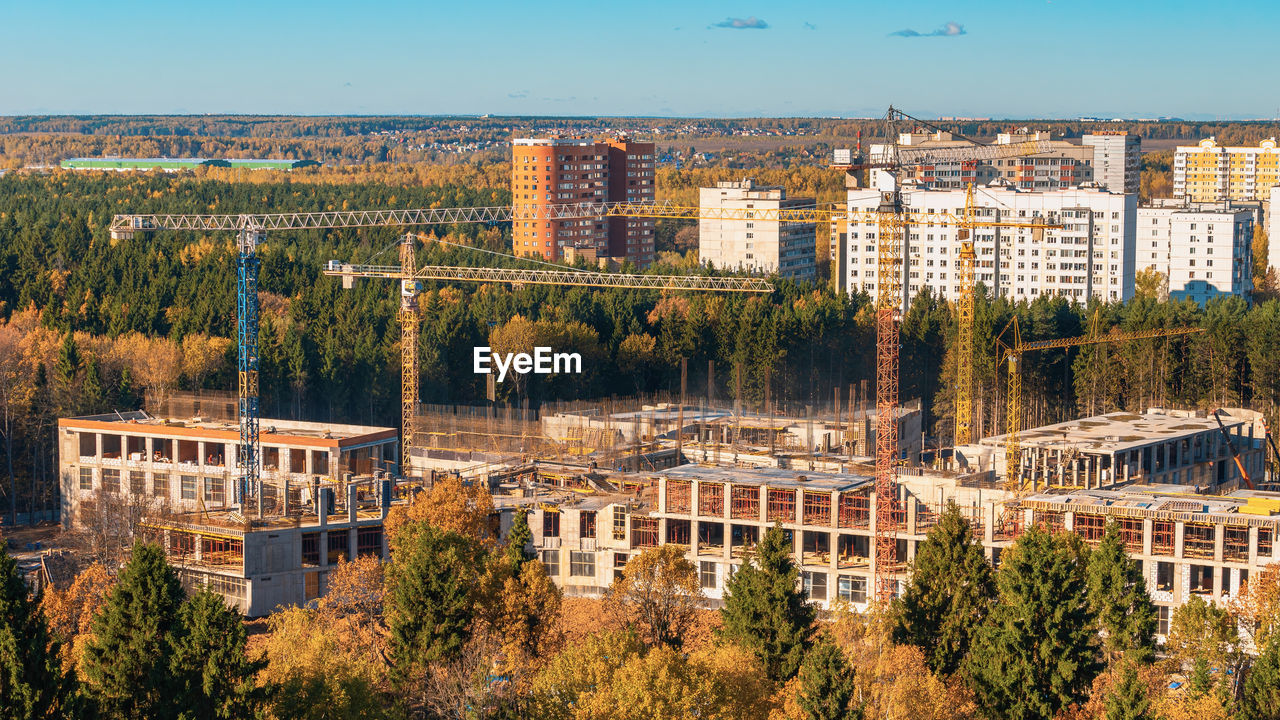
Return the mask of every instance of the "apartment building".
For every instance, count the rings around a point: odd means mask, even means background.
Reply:
[[[816,277],[816,223],[756,221],[746,219],[704,219],[699,220],[699,260],[713,267],[767,274],[777,273],[782,277],[799,281],[813,281]],[[701,188],[699,196],[700,207],[703,211],[716,210],[778,209],[814,207],[814,198],[788,198],[784,188],[775,186],[758,186],[752,178],[739,181],[718,182],[715,187]]]
[[[1213,136],[1194,146],[1177,146],[1174,158],[1174,197],[1194,202],[1239,201],[1268,200],[1271,188],[1280,183],[1280,152],[1277,148],[1275,137],[1263,141],[1257,146],[1219,146]]]
[[[654,143],[641,143],[622,138],[600,141],[581,138],[550,137],[513,140],[513,204],[519,208],[532,208],[535,215],[551,206],[590,202],[654,202]],[[513,225],[513,248],[516,254],[537,255],[547,260],[561,260],[569,247],[595,250],[597,257],[608,257],[618,262],[631,261],[643,266],[654,260],[654,219],[595,216],[532,220],[514,220]]]
[[[975,278],[992,292],[1018,301],[1051,294],[1082,303],[1091,297],[1106,301],[1123,301],[1132,297],[1134,277],[1134,238],[1137,204],[1137,195],[1112,193],[1098,188],[1075,188],[1039,192],[1019,190],[1003,182],[977,188],[975,199],[979,218],[1009,222],[1040,221],[1063,225],[1059,228],[1041,229],[977,227],[975,231]],[[955,267],[959,250],[956,225],[908,225],[902,271],[903,307],[926,287],[948,300],[958,299],[961,289]],[[843,247],[848,253],[846,287],[851,291],[861,289],[878,298],[876,222],[850,222]],[[901,192],[907,212],[964,213],[966,192],[962,190],[927,190],[908,186]],[[881,202],[878,190],[852,189],[847,193],[850,214],[875,210]]]
[[[1255,224],[1255,210],[1233,207],[1229,202],[1216,203],[1196,203],[1183,206],[1153,206],[1137,208],[1137,234],[1135,240],[1136,270],[1149,269],[1160,272],[1167,280],[1168,297],[1175,300],[1191,299],[1203,306],[1211,298],[1226,295],[1246,296],[1252,289],[1252,241]]]
[[[1135,193],[1139,192],[1140,178],[1141,141],[1139,136],[1125,131],[1099,131],[1083,135],[1081,139],[1082,146],[1093,147],[1093,179],[1099,186],[1116,192]]]
[[[985,184],[1001,180],[1018,189],[1033,191],[1044,191],[1074,187],[1090,181],[1115,193],[1136,193],[1139,185],[1140,137],[1124,133],[1096,133],[1083,136],[1079,144],[1063,140],[1053,140],[1048,132],[1000,133],[996,139],[996,146],[1036,141],[1047,143],[1049,147],[1045,152],[1030,155],[932,163],[908,168],[908,178],[924,189],[962,189],[971,184]],[[955,138],[951,133],[939,131],[932,133],[904,133],[899,136],[899,146],[940,149],[973,147],[973,143]],[[882,162],[891,150],[886,144],[871,144],[870,161]]]
[[[232,507],[236,505],[238,428],[234,422],[152,417],[142,410],[63,419],[57,421],[61,494],[61,516],[65,525],[76,523],[82,501],[101,491],[180,512]],[[365,473],[398,462],[398,430],[387,428],[265,419],[261,421],[263,499],[271,504],[310,485],[316,477],[336,478],[349,472]]]

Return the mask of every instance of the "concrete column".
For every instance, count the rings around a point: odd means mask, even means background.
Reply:
[[[695,519],[690,519],[690,542],[689,546],[691,556],[695,558],[698,556],[698,549],[699,545],[698,532],[701,524]]]
[[[95,458],[99,460],[102,458],[104,445],[102,433],[95,433]]]
[[[312,451],[308,450],[304,450],[304,463],[305,473],[309,475],[313,475],[317,474],[314,467]]]
[[[837,530],[839,520],[838,516],[839,508],[839,492],[832,492],[830,495],[830,527]],[[833,544],[833,558],[835,554],[834,550],[835,546]]]
[[[1250,526],[1247,531],[1248,563],[1250,567],[1256,567],[1259,559],[1257,546],[1258,538],[1258,528],[1255,526]]]
[[[1063,529],[1068,532],[1074,532],[1074,519],[1075,513],[1072,511],[1065,511],[1063,519]]]
[[[148,436],[144,438],[144,450],[145,456],[144,461],[149,467],[153,461],[154,453],[153,455],[154,438]]]
[[[1149,518],[1143,519],[1143,554],[1150,557],[1153,553],[1153,537],[1154,521]]]
[[[995,503],[989,503],[983,508],[984,524],[983,532],[984,544],[989,547],[994,543],[994,527],[999,517],[997,512]]]
[[[906,533],[912,535],[917,534],[917,514],[918,502],[913,498],[908,498],[906,502]]]
[[[759,489],[759,496],[760,500],[759,505],[759,512],[758,521],[762,523],[767,523],[768,490],[767,486],[762,485]]]
[[[700,480],[695,479],[691,482],[690,489],[690,514],[692,518],[696,518],[699,514],[699,504]]]
[[[1214,561],[1222,564],[1224,555],[1225,532],[1221,524],[1214,524]],[[1219,574],[1215,573],[1215,582]]]
[[[1183,557],[1185,522],[1180,520],[1175,522],[1175,538],[1174,557],[1181,560]]]
[[[667,512],[667,482],[666,478],[659,478],[658,493],[658,507],[661,512]]]
[[[202,468],[205,468],[207,456],[206,449],[206,445],[205,441],[199,440],[197,442],[197,465]]]
[[[353,561],[357,558],[358,548],[358,529],[354,526],[347,530],[348,536],[348,559]]]
[[[724,530],[724,541],[722,551],[722,560],[726,563],[731,563],[732,559],[731,551],[732,545],[732,525],[725,522],[722,526]],[[726,508],[727,506],[727,498],[726,500]]]

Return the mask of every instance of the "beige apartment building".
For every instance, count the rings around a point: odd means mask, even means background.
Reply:
[[[764,274],[776,273],[781,277],[801,281],[813,281],[816,277],[816,224],[803,222],[754,221],[747,219],[710,219],[704,216],[699,222],[699,260],[713,267]],[[815,206],[814,198],[788,198],[783,187],[757,185],[752,178],[739,181],[720,182],[714,187],[701,188],[699,195],[700,208],[704,211],[725,210],[810,208]]]

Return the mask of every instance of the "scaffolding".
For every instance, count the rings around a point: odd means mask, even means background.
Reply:
[[[1224,530],[1224,549],[1223,560],[1228,561],[1247,561],[1249,557],[1248,527],[1234,527],[1226,526]]]
[[[810,525],[830,526],[831,522],[832,494],[828,492],[813,491],[807,489],[803,491],[803,524]]]
[[[1152,541],[1152,555],[1170,556],[1174,555],[1175,545],[1176,525],[1174,521],[1155,520],[1153,524]]]
[[[632,516],[631,522],[632,526],[632,546],[636,548],[646,548],[657,547],[659,543],[659,523],[657,517],[637,516]]]
[[[691,482],[684,480],[667,480],[665,486],[666,491],[665,500],[665,513],[689,513],[691,508]]]
[[[723,517],[724,509],[724,484],[703,482],[699,484],[698,496],[699,516]]]
[[[796,519],[796,491],[770,488],[767,491],[767,507],[766,522],[783,522],[794,523]]]
[[[942,507],[942,503],[921,503],[917,505],[916,524],[916,534],[927,534],[930,529],[937,525],[941,517]]]
[[[843,528],[867,528],[870,524],[870,497],[865,494],[841,493],[838,508],[838,527]]]
[[[1273,553],[1273,542],[1274,536],[1272,528],[1263,528],[1259,527],[1257,535],[1257,556],[1260,560],[1271,557]]]
[[[1128,552],[1139,553],[1143,552],[1144,538],[1144,524],[1142,519],[1120,517],[1116,519],[1120,536]]]
[[[760,497],[759,488],[752,486],[731,486],[731,519],[753,520],[758,521],[760,516]]]
[[[1087,542],[1092,543],[1100,542],[1105,532],[1107,518],[1101,515],[1083,514],[1077,512],[1074,516],[1072,529],[1075,534]]]
[[[1024,531],[1024,512],[1018,506],[1006,506],[1002,510],[993,530],[994,539],[998,541],[1016,540]]]
[[[1033,510],[1033,525],[1041,527],[1047,532],[1054,534],[1061,532],[1064,528],[1064,513],[1059,511]]]
[[[1210,559],[1214,558],[1215,550],[1215,527],[1209,524],[1193,523],[1186,523],[1184,527],[1183,540],[1183,556],[1189,558]]]

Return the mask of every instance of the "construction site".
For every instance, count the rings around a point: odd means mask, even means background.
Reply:
[[[1109,521],[1118,524],[1160,610],[1162,635],[1171,609],[1194,594],[1225,603],[1262,566],[1280,559],[1273,539],[1280,520],[1280,493],[1268,491],[1265,424],[1252,410],[1151,409],[1102,415],[1039,428],[1022,428],[1020,361],[1024,353],[1194,333],[1194,327],[1123,333],[1094,325],[1086,336],[1023,343],[1015,321],[996,340],[1008,383],[1004,435],[973,437],[973,229],[994,226],[1036,231],[1055,226],[1053,217],[1003,220],[975,213],[971,193],[964,212],[905,212],[896,184],[888,183],[875,210],[813,208],[715,211],[650,203],[574,203],[521,207],[198,216],[118,215],[113,236],[187,229],[234,232],[239,246],[239,390],[216,421],[181,403],[155,411],[66,419],[59,423],[64,524],[77,523],[85,500],[97,493],[164,500],[143,510],[140,528],[162,542],[187,586],[209,586],[252,617],[323,595],[328,567],[345,557],[387,554],[382,519],[447,473],[486,485],[495,497],[494,528],[503,533],[518,512],[529,513],[533,547],[555,581],[569,594],[600,596],[636,552],[665,543],[686,548],[710,604],[720,601],[725,581],[771,525],[786,531],[810,601],[822,606],[843,600],[861,609],[899,594],[919,544],[952,501],[960,508],[992,563],[1027,528],[1038,524],[1096,542]],[[767,395],[757,407],[690,396],[682,367],[680,392],[671,396],[551,403],[535,409],[512,406],[421,406],[417,303],[425,281],[644,288],[675,292],[768,293],[771,284],[757,277],[643,275],[582,270],[417,266],[415,234],[402,236],[398,265],[357,265],[333,260],[323,271],[346,285],[390,279],[400,295],[401,428],[287,422],[259,417],[258,398],[257,246],[267,231],[510,221],[514,218],[701,218],[709,211],[722,220],[876,223],[879,254],[875,376],[834,395],[831,405],[779,411]],[[960,295],[953,438],[926,449],[920,402],[899,397],[900,325],[906,302],[901,283],[909,229],[917,225],[955,226],[962,232],[956,270],[967,293]],[[1032,154],[1037,148],[1012,143],[998,146],[887,149],[873,163],[853,156],[841,167],[850,173],[874,170],[893,180],[919,164]]]

